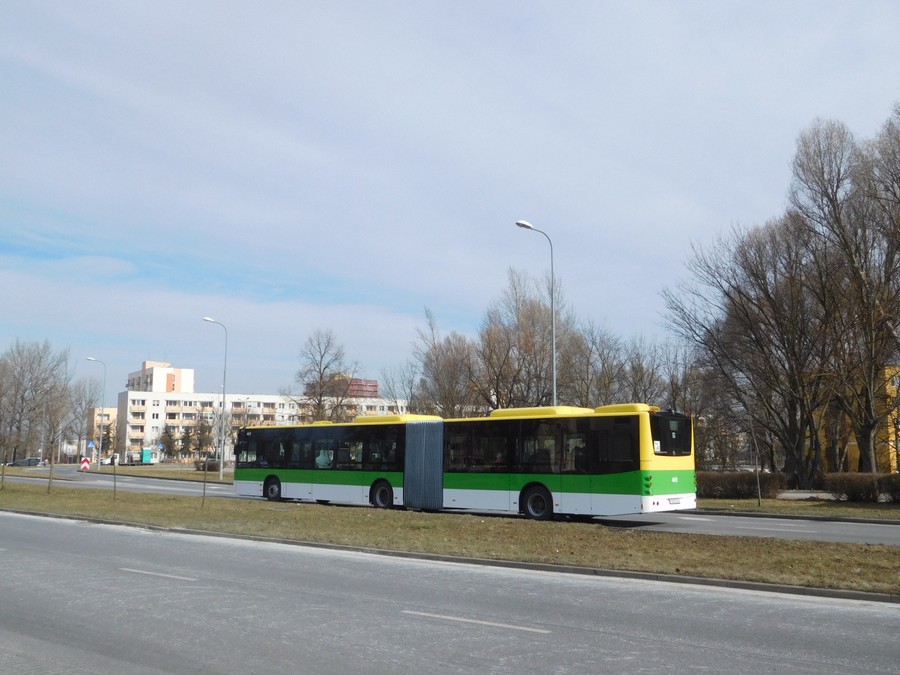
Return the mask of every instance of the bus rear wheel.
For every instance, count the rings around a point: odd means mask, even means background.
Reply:
[[[377,508],[387,509],[393,507],[393,490],[389,483],[385,481],[379,481],[371,488],[370,500],[371,504]]]
[[[525,491],[522,500],[522,509],[524,513],[528,518],[536,520],[550,520],[553,516],[553,507],[551,495],[543,486],[533,486]]]
[[[281,501],[281,484],[278,478],[269,478],[264,485],[264,495],[267,500],[272,501]]]

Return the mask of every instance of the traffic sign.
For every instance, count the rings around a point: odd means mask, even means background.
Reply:
[[[85,471],[91,470],[90,469],[90,465],[91,463],[89,458],[86,457],[82,459],[81,463],[80,470]]]

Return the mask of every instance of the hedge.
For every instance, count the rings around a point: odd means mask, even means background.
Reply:
[[[882,500],[900,504],[900,474],[831,473],[822,476],[816,481],[818,490],[829,493],[838,499],[854,502],[876,503]],[[707,471],[697,473],[697,494],[698,498],[747,499],[757,497],[756,473],[751,471],[737,472],[721,472]],[[787,488],[787,476],[783,474],[759,473],[760,490],[762,498],[772,499]]]
[[[697,482],[697,497],[702,498],[741,499],[756,498],[760,492],[763,498],[776,498],[786,487],[786,478],[783,474],[759,473],[759,489],[757,485],[757,473],[752,471],[734,472],[707,472],[696,472]]]
[[[876,503],[883,499],[890,502],[900,503],[900,474],[870,474],[848,473],[834,473],[823,476],[823,489],[838,498],[851,502],[857,502]]]

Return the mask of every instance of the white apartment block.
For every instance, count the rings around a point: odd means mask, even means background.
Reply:
[[[223,402],[221,393],[194,393],[194,369],[173,368],[170,363],[145,361],[139,371],[129,374],[126,391],[118,393],[116,437],[117,452],[124,453],[157,446],[166,426],[177,439],[188,429],[193,431],[203,420],[211,426],[218,440],[221,427]],[[227,462],[233,455],[232,443],[238,429],[245,426],[298,424],[302,419],[302,410],[295,400],[279,394],[246,394],[226,392],[224,403],[225,423],[231,432],[226,437],[225,457]],[[380,398],[355,398],[346,400],[345,406],[351,415],[374,415],[407,413],[405,401],[396,402]]]

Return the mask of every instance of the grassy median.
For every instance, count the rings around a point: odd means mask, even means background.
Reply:
[[[792,541],[769,538],[670,534],[609,527],[595,522],[536,522],[519,518],[447,513],[427,513],[399,510],[380,511],[372,508],[208,498],[186,497],[120,492],[114,500],[111,491],[66,488],[62,480],[48,493],[47,486],[22,485],[6,482],[0,493],[0,509],[100,518],[111,521],[390,550],[585,567],[885,593],[900,595],[900,550],[891,546]],[[732,500],[718,507],[738,509]],[[804,508],[812,504],[788,504],[787,508]],[[896,518],[895,506],[883,512]]]

